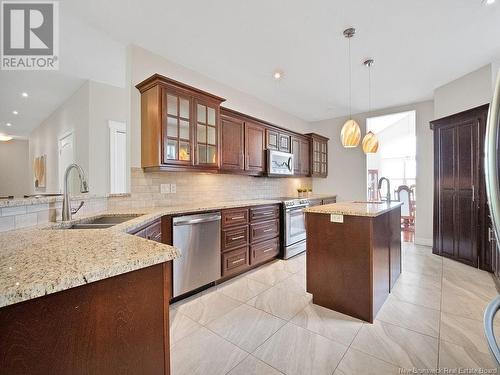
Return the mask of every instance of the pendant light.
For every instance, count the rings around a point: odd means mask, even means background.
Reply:
[[[373,132],[369,131],[364,137],[362,143],[362,147],[365,154],[376,153],[379,145],[378,140],[376,136]],[[370,113],[371,109],[371,68],[374,63],[374,59],[366,59],[363,64],[368,68],[368,114]]]
[[[348,40],[348,47],[349,69],[349,120],[345,122],[342,128],[341,133],[341,139],[342,145],[346,148],[350,148],[357,147],[360,141],[361,135],[360,128],[356,121],[352,119],[351,106],[351,94],[352,90],[351,83],[351,77],[352,73],[351,64],[351,47],[350,42],[351,38],[355,35],[355,28],[349,28],[344,30],[343,34]]]

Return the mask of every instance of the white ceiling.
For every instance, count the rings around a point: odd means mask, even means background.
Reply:
[[[367,118],[366,124],[367,128],[367,131],[371,131],[376,134],[380,133],[380,132],[389,127],[392,126],[406,118],[409,120],[410,116],[414,118],[412,119],[414,128],[415,124],[415,111],[408,111],[404,112],[400,112],[386,115]]]
[[[347,42],[341,33],[346,27],[353,26],[358,30],[352,42],[353,70],[353,112],[367,111],[367,70],[361,63],[367,57],[375,57],[375,64],[372,69],[373,95],[372,108],[383,108],[432,98],[433,89],[500,57],[500,0],[489,6],[483,5],[483,0],[422,0],[412,1],[390,0],[271,0],[236,1],[232,0],[144,0],[140,1],[128,0],[73,0],[65,2],[65,8],[123,43],[134,43],[217,80],[258,97],[301,118],[309,121],[344,115],[348,112],[347,87]],[[275,68],[283,69],[286,78],[278,82],[271,79]]]
[[[141,0],[62,0],[60,4],[61,71],[55,72],[0,72],[0,132],[25,136],[75,91],[84,80],[89,79],[123,86],[125,74],[125,45],[133,43],[226,84],[255,96],[309,122],[348,114],[347,43],[341,32],[347,27],[355,26],[358,32],[352,42],[353,70],[353,113],[366,111],[368,107],[367,88],[367,70],[361,63],[367,57],[375,57],[375,64],[372,69],[372,109],[383,108],[432,98],[434,88],[500,58],[500,0],[495,5],[483,6],[481,0],[422,0],[414,1],[388,0],[299,0],[261,0],[245,1],[223,0]],[[277,82],[271,77],[275,68],[284,71],[284,78]],[[20,91],[30,92],[30,100],[20,101]],[[14,126],[6,129],[5,122],[12,122]],[[17,116],[11,115],[14,108],[21,113]]]

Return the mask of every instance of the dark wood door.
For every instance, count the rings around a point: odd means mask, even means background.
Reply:
[[[240,120],[226,116],[221,116],[221,169],[226,170],[241,171],[245,169],[244,160],[244,122]]]
[[[485,226],[481,217],[485,213],[484,190],[484,183],[481,164],[482,146],[481,138],[484,133],[486,114],[488,106],[484,106],[432,122],[432,126],[435,131],[435,188],[434,211],[434,237],[433,252],[475,267],[490,263],[478,257],[484,258],[483,241]]]
[[[249,122],[245,122],[245,150],[246,154],[245,161],[245,170],[262,174],[265,170],[265,130],[263,126]]]

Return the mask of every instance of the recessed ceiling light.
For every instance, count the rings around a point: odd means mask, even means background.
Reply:
[[[21,96],[22,94],[22,97],[27,98],[29,96],[27,92],[22,92]]]
[[[273,74],[273,78],[276,80],[280,80],[283,76],[283,73],[279,71],[275,71]]]
[[[6,125],[7,127],[11,127],[13,125],[11,123],[7,122]]]
[[[484,0],[483,2],[485,3],[483,4],[490,5],[494,3],[495,3],[496,0]]]
[[[13,139],[13,137],[11,136],[0,134],[0,141],[7,142],[5,141],[9,141]]]
[[[12,113],[14,115],[18,115],[18,111],[17,110],[13,110]]]

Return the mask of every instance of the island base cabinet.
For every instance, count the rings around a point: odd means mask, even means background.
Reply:
[[[400,243],[392,233],[399,233],[399,224],[394,217],[400,216],[400,208],[374,217],[344,215],[342,223],[332,222],[329,214],[311,213],[306,213],[307,247],[307,275],[307,291],[313,295],[313,303],[363,320],[372,323],[389,294],[391,286],[391,277],[395,282],[400,272]],[[391,251],[394,267],[391,274]]]
[[[82,374],[169,374],[169,305],[171,274],[169,261],[167,262],[70,289],[1,308],[0,313],[0,373],[5,374],[49,374],[53,375]]]

